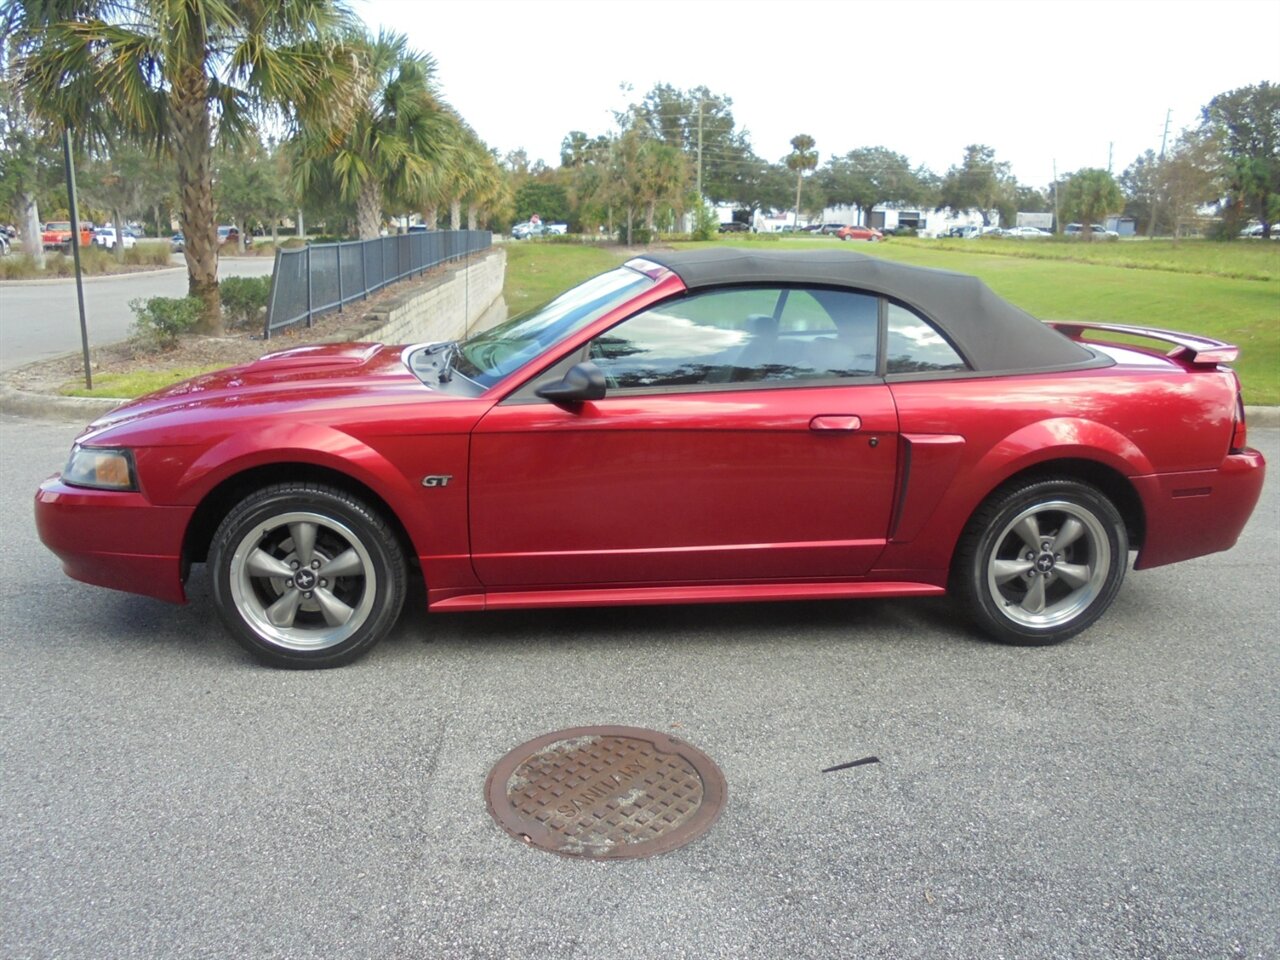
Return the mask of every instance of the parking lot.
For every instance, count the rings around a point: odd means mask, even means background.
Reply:
[[[944,599],[425,615],[419,589],[393,637],[351,668],[289,673],[257,666],[223,633],[198,566],[184,608],[70,582],[35,537],[30,499],[38,481],[62,465],[76,426],[3,417],[0,421],[0,613],[0,957],[837,958],[877,957],[1272,958],[1280,951],[1280,726],[1278,719],[1280,588],[1280,429],[1252,429],[1250,439],[1273,464],[1261,504],[1235,551],[1129,576],[1113,609],[1093,630],[1057,648],[1008,648],[979,639]],[[526,849],[491,822],[482,793],[488,769],[514,746],[546,732],[588,724],[623,724],[673,732],[712,756],[728,780],[728,806],[712,830],[689,846],[651,859],[596,864]],[[826,774],[822,769],[874,754],[881,762]]]

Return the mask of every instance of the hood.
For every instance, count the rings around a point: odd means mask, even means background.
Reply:
[[[91,423],[80,440],[142,420],[150,422],[163,418],[176,425],[197,420],[234,418],[238,413],[316,412],[337,407],[349,408],[372,403],[419,402],[443,398],[413,375],[402,361],[402,348],[379,344],[357,343],[311,345],[269,354],[253,362],[194,377],[126,403]]]

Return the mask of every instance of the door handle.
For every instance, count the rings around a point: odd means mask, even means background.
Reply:
[[[856,415],[819,415],[812,418],[809,425],[811,430],[818,431],[843,431],[852,432],[861,429],[861,418]]]

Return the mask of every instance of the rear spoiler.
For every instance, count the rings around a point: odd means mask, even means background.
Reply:
[[[1073,340],[1080,341],[1086,331],[1101,331],[1154,340],[1174,345],[1166,354],[1169,358],[1196,365],[1210,366],[1236,361],[1240,349],[1235,345],[1205,337],[1155,328],[1079,321],[1050,321],[1049,325]]]

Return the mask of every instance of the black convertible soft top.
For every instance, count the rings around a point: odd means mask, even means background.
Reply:
[[[933,322],[966,357],[976,372],[1006,372],[1110,365],[1110,360],[1074,342],[996,295],[978,278],[955,272],[906,265],[841,249],[801,251],[757,251],[718,247],[691,251],[646,253],[643,258],[672,270],[690,290],[713,286],[750,283],[807,284],[857,289],[885,296],[909,306]]]

